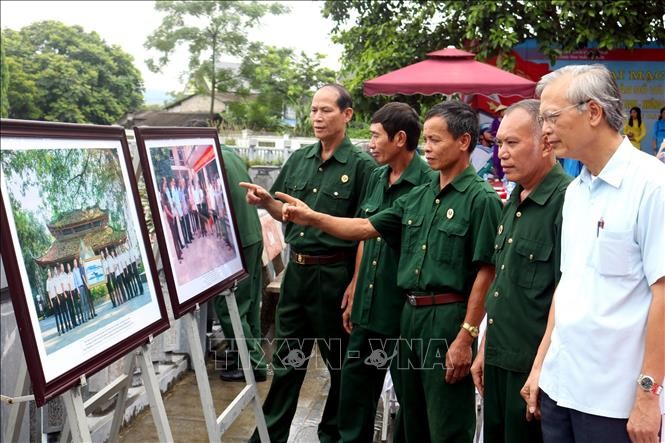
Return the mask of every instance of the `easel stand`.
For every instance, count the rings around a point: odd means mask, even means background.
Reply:
[[[198,386],[209,439],[212,442],[221,442],[221,437],[246,407],[252,402],[258,431],[262,443],[270,443],[266,424],[262,409],[261,401],[252,369],[249,354],[242,327],[235,297],[235,284],[234,289],[223,292],[228,308],[236,340],[244,374],[247,383],[245,387],[218,418],[214,406],[202,346],[199,338],[196,314],[199,308],[197,304],[196,310],[188,313],[183,318],[190,348],[192,363],[194,368]]]
[[[86,415],[99,404],[117,395],[109,439],[110,443],[118,440],[119,431],[123,421],[128,390],[131,385],[135,366],[135,362],[137,358],[141,372],[141,377],[146,391],[160,442],[172,442],[173,440],[159,386],[150,355],[149,345],[145,344],[135,350],[132,358],[127,359],[123,374],[85,402],[83,402],[81,387],[87,384],[85,377],[81,377],[80,383],[71,388],[61,395],[65,406],[65,420],[59,442],[68,442],[71,434],[72,442],[90,442],[92,439]],[[18,442],[20,430],[20,421],[23,415],[26,401],[35,400],[33,395],[22,395],[27,387],[29,378],[27,374],[25,363],[19,368],[19,382],[15,398],[2,398],[10,404],[17,404],[17,408],[12,408],[3,441],[12,442]]]

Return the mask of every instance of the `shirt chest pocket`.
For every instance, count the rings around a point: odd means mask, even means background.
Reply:
[[[551,258],[553,247],[553,243],[525,238],[518,238],[515,246],[516,258],[512,271],[514,279],[521,286],[527,288],[536,288],[545,289],[553,279],[554,271],[552,268]],[[499,266],[498,272],[502,271]]]
[[[609,231],[602,231],[596,243],[594,258],[595,266],[599,274],[610,277],[629,276],[640,263],[640,252],[639,247],[633,240],[633,231],[627,231],[615,232]]]
[[[445,220],[440,222],[432,232],[431,236],[435,241],[430,243],[430,252],[436,260],[446,263],[456,263],[460,262],[464,259],[465,247],[465,241],[469,227],[469,223],[462,220],[456,221]]]
[[[423,215],[412,215],[406,214],[402,220],[402,251],[407,254],[412,253],[420,235],[422,235],[422,225],[424,217]]]
[[[369,217],[375,214],[379,211],[379,203],[373,202],[367,202],[361,208],[363,217]]]
[[[290,180],[285,183],[285,187],[286,193],[292,196],[300,199],[304,199],[307,182],[306,180]]]

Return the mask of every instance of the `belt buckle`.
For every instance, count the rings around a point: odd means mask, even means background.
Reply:
[[[302,254],[296,253],[296,262],[299,264],[304,264],[304,258]]]
[[[406,297],[408,297],[409,304],[413,305],[411,306],[416,306],[416,296],[411,294],[410,294]]]

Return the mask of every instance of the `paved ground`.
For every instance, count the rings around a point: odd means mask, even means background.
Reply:
[[[166,409],[175,442],[207,442],[208,438],[197,389],[194,373],[190,371],[164,395]],[[310,359],[310,366],[302,388],[299,405],[291,429],[290,442],[317,442],[316,431],[328,391],[329,377],[322,361],[315,365],[316,359]],[[121,443],[157,442],[157,436],[151,413],[147,410],[141,413],[129,426],[122,430],[119,439]],[[223,410],[243,388],[245,384],[225,382],[219,379],[218,371],[214,371],[212,362],[208,366],[208,372],[217,414],[221,414]],[[223,442],[235,443],[247,441],[254,429],[254,416],[250,405],[222,437]],[[267,381],[259,384],[259,392],[264,399],[271,380],[270,376]]]

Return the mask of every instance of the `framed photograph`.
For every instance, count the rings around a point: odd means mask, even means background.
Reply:
[[[240,246],[237,225],[230,199],[229,189],[217,134],[215,128],[174,128],[138,127],[134,129],[145,178],[148,195],[174,315],[177,319],[199,304],[205,302],[247,275],[246,268]]]
[[[124,129],[119,127],[8,120],[0,122],[1,250],[16,318],[37,405],[42,405],[75,384],[82,375],[91,375],[168,328],[169,324],[153,258]]]

